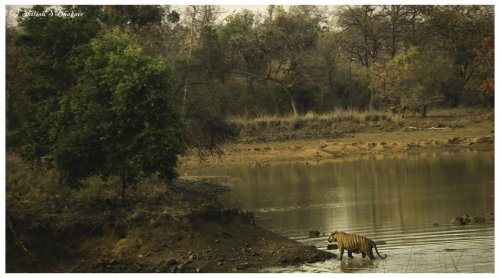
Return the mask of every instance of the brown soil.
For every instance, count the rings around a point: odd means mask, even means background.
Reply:
[[[23,214],[10,212],[9,220],[12,224],[7,231],[7,272],[167,272],[257,272],[266,267],[312,262],[334,258],[334,254],[317,249],[280,236],[255,225],[254,213],[222,208],[216,200],[216,196],[228,188],[221,185],[222,179],[215,179],[219,182],[192,179],[186,180],[178,180],[159,196],[137,198],[125,207],[120,207],[118,200],[107,199],[95,201],[92,207],[73,207],[48,216],[29,213]]]
[[[336,126],[335,138],[329,136],[306,139],[302,139],[311,134],[300,130],[290,134],[288,138],[301,138],[295,139],[281,140],[281,136],[254,137],[250,140],[244,138],[237,143],[228,144],[224,146],[224,154],[216,157],[209,157],[203,162],[193,153],[183,157],[178,170],[181,175],[189,175],[189,171],[201,167],[213,167],[265,165],[271,163],[298,161],[309,163],[325,160],[336,160],[355,159],[360,156],[367,155],[381,155],[414,152],[430,152],[480,150],[493,150],[494,136],[493,113],[466,116],[464,117],[440,116],[422,118],[414,117],[400,119],[396,122],[369,124],[341,124]],[[325,127],[329,130],[333,127]],[[270,130],[268,134],[274,134]],[[324,132],[316,132],[320,135]]]
[[[101,237],[89,239],[82,243],[82,249],[86,251],[87,256],[65,266],[61,266],[57,271],[82,272],[256,272],[265,267],[305,262],[311,262],[332,258],[333,254],[320,251],[313,247],[304,246],[294,241],[279,236],[257,226],[251,224],[242,216],[229,214],[209,218],[199,217],[195,219],[174,219],[167,215],[149,219],[149,223],[136,226],[128,232],[125,237]]]

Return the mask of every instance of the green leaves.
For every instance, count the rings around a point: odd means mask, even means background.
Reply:
[[[140,175],[158,174],[166,178],[174,177],[173,168],[176,162],[176,155],[184,150],[181,138],[181,129],[180,118],[171,107],[169,92],[171,87],[168,80],[169,72],[165,64],[160,59],[150,57],[144,54],[135,37],[115,29],[99,36],[91,42],[92,55],[87,59],[85,69],[78,83],[75,96],[71,102],[87,107],[83,110],[75,107],[74,114],[78,130],[88,130],[92,128],[96,131],[92,136],[99,139],[90,141],[101,148],[104,158],[104,165],[97,171],[103,175],[117,175],[131,183]]]
[[[63,57],[71,57],[73,61],[81,60],[81,66],[72,68],[66,66],[60,61],[58,70],[62,70],[71,75],[74,81],[68,81],[64,86],[50,85],[51,80],[59,77],[51,70],[46,75],[35,70],[49,67],[50,62],[44,58],[39,65],[33,65],[32,74],[37,77],[38,83],[28,89],[31,101],[32,120],[25,123],[25,128],[21,131],[22,142],[21,151],[26,159],[35,160],[45,156],[51,161],[51,165],[60,173],[63,180],[68,185],[78,187],[82,179],[92,175],[109,176],[118,176],[124,189],[139,177],[156,174],[166,179],[175,177],[174,168],[178,154],[184,151],[181,119],[172,107],[171,99],[170,70],[162,59],[145,55],[136,37],[112,28],[110,31],[101,33],[86,45],[82,42],[76,45],[68,45]],[[50,36],[37,34],[28,34],[27,37],[38,37],[50,40]],[[61,44],[65,38],[54,38],[52,45]],[[47,22],[33,22],[29,21],[22,24],[46,24]],[[47,57],[55,49],[47,46]],[[43,50],[29,44],[34,52]]]

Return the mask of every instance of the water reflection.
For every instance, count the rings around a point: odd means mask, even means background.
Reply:
[[[397,223],[402,229],[418,224],[433,222],[444,223],[453,216],[468,213],[472,215],[483,215],[493,210],[493,153],[425,154],[385,157],[381,159],[374,157],[342,162],[327,162],[316,165],[308,165],[301,163],[285,164],[256,167],[244,167],[223,169],[221,174],[240,178],[233,189],[225,198],[227,203],[239,206],[243,209],[255,211],[260,224],[276,231],[288,234],[304,230],[309,228],[328,231],[336,229],[352,230],[357,227],[377,231],[389,224],[393,225]]]
[[[357,272],[355,271],[369,268],[374,268],[374,262],[370,260],[356,260],[352,259],[354,260],[342,261],[340,263],[340,270],[345,273]]]
[[[459,153],[420,154],[365,158],[334,162],[325,162],[313,165],[302,163],[280,164],[256,167],[234,167],[199,174],[223,175],[237,178],[232,190],[223,199],[228,205],[255,212],[257,224],[285,236],[326,250],[326,233],[336,230],[358,233],[377,240],[384,240],[389,244],[380,246],[378,251],[389,255],[389,259],[372,262],[355,257],[344,262],[332,261],[302,266],[298,269],[269,270],[273,272],[290,271],[333,272],[494,272],[494,223],[490,214],[494,209],[494,163],[493,152],[467,152]],[[487,218],[486,224],[480,225],[453,226],[449,224],[450,218],[466,213]],[[309,238],[308,233],[311,229],[324,233],[320,238]]]

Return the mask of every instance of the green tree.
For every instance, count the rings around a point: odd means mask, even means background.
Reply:
[[[313,5],[305,8],[291,7],[289,13],[279,7],[273,8],[270,16],[262,22],[255,22],[255,17],[247,11],[227,17],[227,24],[222,27],[222,39],[232,55],[231,62],[233,67],[231,72],[248,80],[250,93],[254,91],[253,85],[268,86],[270,82],[274,88],[288,98],[292,113],[296,115],[310,108],[308,102],[313,96],[315,92],[322,89],[317,79],[311,73],[316,70],[317,63],[311,58],[315,53],[320,31],[320,22],[322,18]]]
[[[426,116],[426,110],[429,105],[439,103],[444,99],[440,89],[442,84],[450,78],[451,66],[450,60],[442,56],[430,56],[422,54],[415,46],[408,49],[400,51],[394,58],[385,63],[374,63],[370,68],[371,86],[376,93],[376,97],[379,107],[386,108],[393,105],[403,107],[422,107],[421,116]]]
[[[493,6],[437,6],[427,11],[429,33],[436,37],[436,48],[445,49],[453,56],[453,61],[456,75],[460,78],[466,89],[473,90],[475,89],[474,79],[476,79],[478,74],[482,74],[477,70],[481,63],[474,50],[482,43],[485,38],[494,36],[494,10]]]
[[[91,53],[85,61],[85,67],[74,90],[62,99],[62,109],[56,112],[58,121],[50,130],[59,134],[52,150],[55,165],[67,182],[75,183],[80,179],[93,175],[110,176],[119,176],[122,199],[125,199],[125,189],[141,176],[147,176],[155,174],[164,179],[170,179],[176,176],[174,168],[179,153],[183,152],[182,125],[178,113],[172,108],[171,101],[172,88],[170,84],[168,66],[159,58],[155,58],[145,55],[135,36],[122,33],[117,29],[100,35],[91,42]]]
[[[476,57],[476,61],[478,62],[478,68],[479,76],[476,87],[476,90],[484,95],[486,102],[488,106],[493,107],[494,99],[494,50],[493,41],[492,37],[485,37],[479,46],[474,49]]]
[[[36,161],[49,154],[56,138],[56,134],[50,134],[51,127],[55,124],[56,119],[52,112],[60,110],[60,100],[75,84],[83,65],[83,59],[87,44],[100,30],[98,19],[100,7],[90,6],[65,6],[61,8],[66,12],[82,13],[83,16],[74,18],[55,16],[27,17],[19,17],[18,24],[22,31],[16,40],[16,44],[26,57],[22,67],[22,74],[31,81],[22,92],[8,92],[14,94],[21,94],[27,100],[26,111],[19,134],[20,138],[20,153],[25,159]],[[56,9],[51,9],[41,6],[34,6],[33,10],[43,14],[56,13]]]
[[[24,67],[29,61],[27,56],[21,47],[15,45],[16,38],[19,36],[19,29],[12,27],[7,27],[6,30],[6,125],[7,131],[12,131],[18,129],[23,121],[28,115],[26,107],[28,103],[26,97],[22,92],[29,84]]]

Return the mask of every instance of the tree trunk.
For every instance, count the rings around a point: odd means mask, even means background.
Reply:
[[[298,117],[299,115],[296,105],[296,101],[293,95],[293,92],[291,87],[289,86],[287,89],[287,93],[290,99],[293,113],[294,117]]]
[[[121,189],[120,187],[121,193],[121,199],[122,205],[125,205],[126,203],[126,189],[128,186],[128,182],[125,181],[125,178],[121,177],[120,179],[120,183]]]
[[[423,105],[421,108],[420,115],[421,113],[421,117],[426,117],[427,111],[427,105]]]
[[[372,88],[370,89],[370,93],[369,108],[368,106],[369,111],[373,111],[374,109],[374,103],[373,105],[374,99],[374,94],[375,96],[374,89]]]
[[[191,20],[190,35],[190,42],[188,54],[188,59],[187,63],[189,68],[191,58],[192,54],[193,44],[193,31],[195,18],[197,13],[196,6],[193,6],[193,15]],[[189,81],[189,69],[187,73],[186,72],[186,77],[184,85],[183,95],[182,102],[182,117],[185,117],[187,112],[187,89]]]

